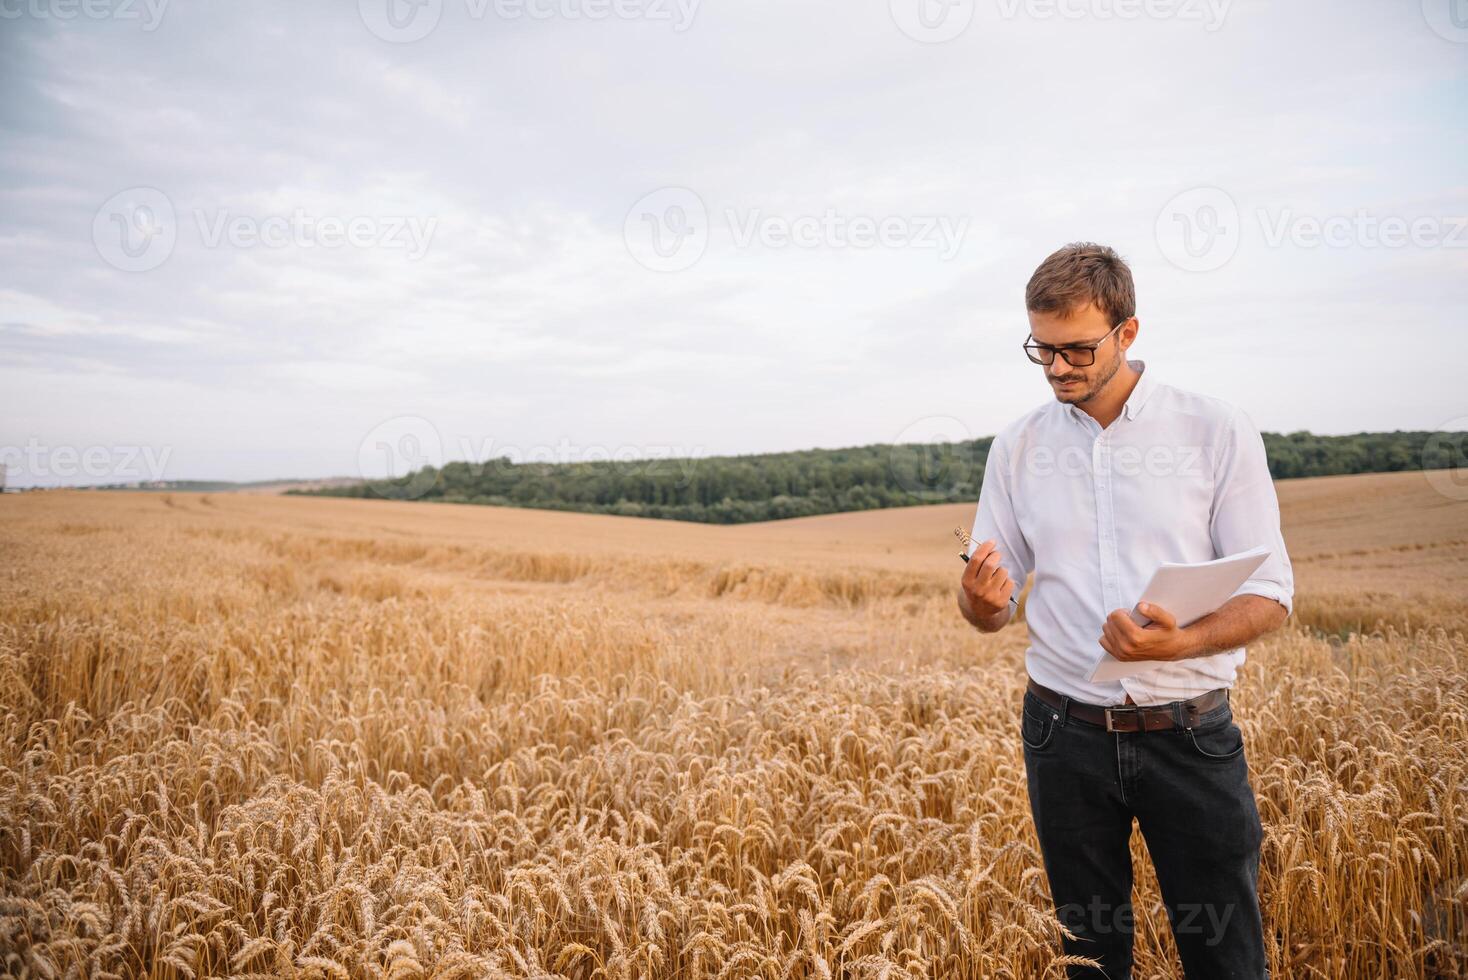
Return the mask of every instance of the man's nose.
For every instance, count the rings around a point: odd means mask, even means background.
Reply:
[[[1052,362],[1047,368],[1047,374],[1052,378],[1059,378],[1071,373],[1072,366],[1057,354]]]

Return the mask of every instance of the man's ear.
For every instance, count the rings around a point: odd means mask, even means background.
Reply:
[[[1128,349],[1135,340],[1139,329],[1139,321],[1137,317],[1133,316],[1128,321],[1118,332],[1122,350]]]

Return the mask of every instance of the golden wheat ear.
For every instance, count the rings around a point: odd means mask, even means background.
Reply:
[[[953,531],[960,541],[966,551],[972,546],[972,537],[970,532],[964,528],[960,526]]]

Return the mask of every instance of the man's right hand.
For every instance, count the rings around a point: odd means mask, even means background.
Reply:
[[[1001,555],[996,546],[995,541],[991,539],[982,543],[969,557],[961,581],[961,592],[975,618],[987,622],[995,619],[1009,608],[1009,600],[1016,590],[1016,585],[1001,563]]]

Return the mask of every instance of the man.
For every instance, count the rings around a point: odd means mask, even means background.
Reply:
[[[1292,606],[1293,580],[1262,440],[1245,414],[1223,401],[1166,385],[1143,361],[1124,358],[1139,332],[1132,272],[1111,248],[1085,243],[1064,246],[1039,265],[1025,291],[1030,331],[1024,352],[1043,369],[1055,397],[997,434],[987,459],[974,526],[975,547],[963,574],[958,600],[963,617],[985,633],[1004,628],[1027,574],[1036,575],[1025,611],[1030,640],[1021,730],[1029,800],[1058,917],[1078,938],[1064,940],[1065,953],[1097,959],[1103,968],[1069,967],[1069,977],[1128,978],[1132,967],[1131,828],[1136,817],[1148,847],[1187,978],[1267,978],[1257,888],[1261,825],[1228,695],[1247,643],[1284,623]],[[1208,561],[1258,546],[1269,549],[1268,559],[1226,604],[1182,629],[1166,609],[1140,607],[1150,624],[1139,628],[1128,615],[1158,563]],[[1090,683],[1087,677],[1105,652],[1122,661],[1156,662],[1144,671],[1117,681]]]

